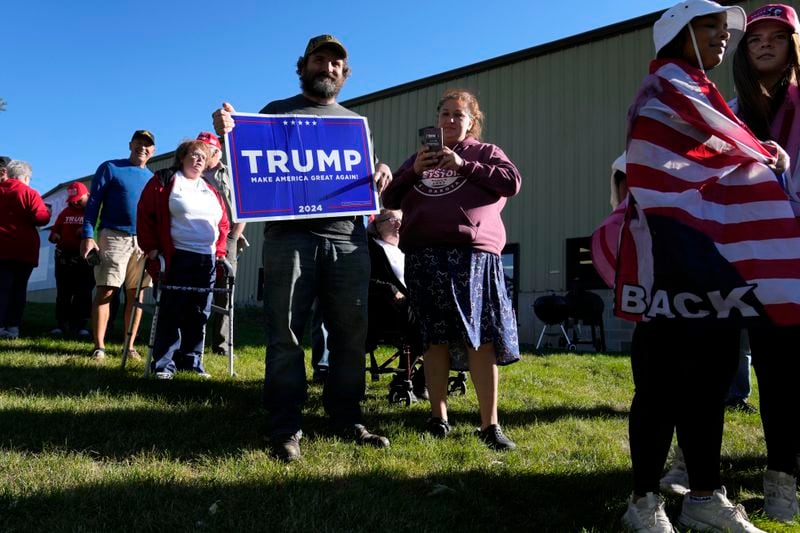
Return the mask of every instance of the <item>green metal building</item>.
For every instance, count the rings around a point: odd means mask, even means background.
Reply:
[[[610,164],[624,150],[627,110],[654,54],[651,28],[661,11],[573,36],[341,102],[368,118],[374,137],[376,154],[394,169],[417,149],[417,128],[435,123],[437,99],[446,88],[464,88],[476,94],[485,115],[484,140],[499,145],[518,166],[523,177],[521,194],[509,200],[503,214],[510,246],[517,295],[520,338],[523,343],[534,344],[542,326],[531,311],[534,299],[551,291],[563,293],[577,275],[592,289],[591,268],[581,238],[587,238],[610,211],[609,197]],[[259,296],[262,239],[261,224],[250,224],[245,233],[252,246],[240,259],[236,301],[241,305],[260,305]],[[627,350],[632,326],[612,317],[610,290],[597,290],[606,300],[605,320],[608,349]],[[711,74],[725,97],[734,97],[730,58]],[[153,158],[148,166],[154,170],[168,166],[174,156],[170,153]],[[749,12],[765,2],[750,1],[734,2]],[[799,2],[787,1],[796,7]]]

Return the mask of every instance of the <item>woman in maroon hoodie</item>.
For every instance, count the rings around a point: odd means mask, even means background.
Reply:
[[[497,406],[498,366],[518,361],[519,355],[516,319],[505,286],[500,255],[507,238],[500,214],[508,197],[518,194],[521,178],[518,170],[499,147],[479,141],[483,117],[475,96],[463,90],[447,90],[437,105],[439,127],[443,129],[443,148],[435,152],[424,146],[401,166],[382,198],[386,208],[403,210],[404,218],[400,233],[400,246],[406,255],[405,274],[411,305],[420,325],[425,347],[424,366],[432,413],[426,430],[435,436],[444,437],[450,430],[447,415],[447,382],[450,369],[469,369],[478,399],[482,428],[476,433],[490,448],[501,450],[513,449],[515,445],[503,432],[498,423]]]

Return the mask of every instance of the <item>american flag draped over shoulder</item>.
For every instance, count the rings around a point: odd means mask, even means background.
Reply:
[[[679,61],[652,61],[650,71],[629,114],[629,134],[627,150],[627,184],[634,200],[620,206],[593,234],[593,257],[598,271],[607,282],[615,281],[615,314],[634,321],[662,318],[709,320],[767,317],[776,325],[800,324],[800,227],[789,200],[772,170],[766,166],[776,159],[731,111],[718,91],[703,72]]]

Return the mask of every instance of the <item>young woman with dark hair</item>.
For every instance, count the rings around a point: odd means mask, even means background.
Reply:
[[[800,39],[797,14],[791,6],[779,4],[768,4],[757,9],[748,16],[746,33],[734,56],[734,77],[737,99],[731,104],[737,114],[760,139],[778,142],[790,155],[790,166],[781,178],[787,196],[796,200],[800,151],[800,63]],[[753,364],[758,379],[761,414],[767,449],[767,469],[764,475],[764,511],[771,519],[792,523],[799,513],[795,472],[800,445],[800,425],[796,423],[798,412],[796,394],[797,381],[800,374],[800,355],[795,347],[800,331],[800,326],[776,326],[766,323],[749,329]]]

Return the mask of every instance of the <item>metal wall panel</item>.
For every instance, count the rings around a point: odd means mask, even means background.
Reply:
[[[486,118],[484,140],[500,145],[521,170],[523,182],[520,194],[509,201],[503,215],[510,242],[520,243],[520,323],[522,340],[531,341],[529,304],[534,296],[544,291],[565,289],[565,239],[588,235],[608,213],[610,164],[624,148],[626,112],[654,54],[650,26],[570,45],[568,40],[542,54],[508,63],[497,62],[483,70],[458,74],[446,81],[437,76],[404,92],[372,98],[368,96],[358,98],[350,108],[368,117],[374,138],[376,154],[395,170],[417,148],[417,128],[435,123],[435,106],[444,88],[465,88],[477,94]],[[249,224],[245,233],[252,246],[240,257],[236,303],[256,306],[264,224]],[[726,97],[733,97],[730,59],[710,75]],[[153,171],[170,165],[173,155],[165,153],[150,162]],[[751,0],[739,4],[748,12],[763,3]],[[799,1],[789,1],[796,8]]]
[[[645,72],[649,54],[642,43],[650,39],[649,32],[637,31],[610,39],[572,48],[466,76],[446,83],[440,83],[353,108],[369,118],[375,139],[377,153],[394,168],[416,149],[416,129],[433,121],[438,97],[447,87],[462,87],[476,92],[486,117],[484,138],[501,146],[520,168],[524,179],[520,195],[510,200],[504,214],[509,241],[521,243],[521,291],[564,288],[564,239],[588,234],[608,210],[608,167],[624,145],[624,112]],[[628,51],[639,52],[634,59]]]
[[[509,201],[503,215],[508,231],[508,241],[521,244],[521,291],[528,292],[566,288],[564,239],[588,235],[608,213],[610,164],[624,149],[627,110],[653,56],[652,31],[647,27],[600,40],[562,49],[514,63],[495,67],[446,82],[433,79],[429,85],[352,107],[369,118],[375,141],[376,153],[394,169],[416,149],[416,129],[433,122],[437,99],[445,88],[460,87],[476,92],[486,117],[484,139],[501,146],[519,167],[524,179],[520,194]],[[710,74],[726,97],[733,97],[730,57],[722,66]],[[750,1],[739,4],[748,12],[761,2]]]

